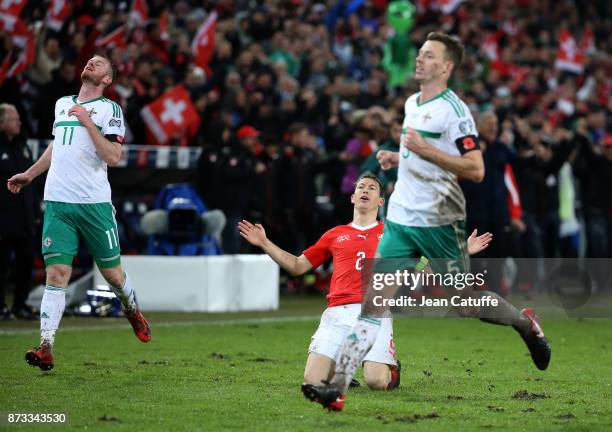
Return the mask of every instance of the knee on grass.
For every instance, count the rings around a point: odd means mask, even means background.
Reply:
[[[378,367],[373,370],[369,370],[372,368],[364,368],[364,380],[367,386],[372,390],[386,390],[389,384],[391,378],[390,371],[387,365],[384,365],[384,367]]]

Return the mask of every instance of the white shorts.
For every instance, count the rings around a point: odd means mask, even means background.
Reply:
[[[349,304],[327,308],[322,315],[319,327],[312,337],[308,353],[316,353],[325,356],[335,361],[338,359],[343,343],[356,322],[361,310],[361,304]],[[395,366],[397,365],[395,354],[395,348],[393,340],[393,323],[392,318],[381,318],[381,328],[378,333],[377,339],[363,361],[370,361]]]

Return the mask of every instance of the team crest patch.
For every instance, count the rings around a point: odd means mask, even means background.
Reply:
[[[464,134],[469,134],[473,131],[474,127],[472,121],[468,119],[469,120],[464,120],[459,123],[459,130]]]
[[[52,244],[52,240],[51,238],[47,236],[44,240],[43,243],[44,246],[46,247],[50,247]]]
[[[115,127],[121,127],[121,120],[117,119],[111,119],[109,122],[109,127],[117,126]]]
[[[350,239],[350,235],[341,235],[337,237],[336,241],[337,243],[341,243],[342,242]]]

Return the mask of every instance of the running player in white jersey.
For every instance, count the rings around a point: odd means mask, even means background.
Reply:
[[[37,161],[26,171],[8,179],[7,186],[11,192],[17,193],[39,175],[49,170],[45,186],[44,199],[46,205],[44,218],[42,248],[46,269],[46,286],[41,305],[41,332],[40,345],[26,353],[26,362],[47,371],[54,367],[53,350],[54,337],[65,308],[65,296],[72,269],[72,261],[78,250],[79,239],[83,241],[92,255],[100,271],[121,302],[123,309],[137,336],[143,343],[151,339],[149,325],[138,308],[133,287],[128,276],[121,268],[117,227],[111,202],[111,191],[107,176],[107,166],[114,166],[120,161],[125,127],[122,111],[119,105],[103,97],[103,91],[113,82],[113,67],[107,58],[97,55],[89,60],[81,74],[82,84],[78,95],[62,97],[56,103],[53,130],[54,140]]]
[[[397,184],[391,197],[383,236],[378,246],[377,256],[388,260],[424,257],[432,258],[431,267],[434,272],[469,272],[465,227],[465,200],[458,183],[458,177],[480,183],[484,176],[484,165],[474,121],[467,107],[448,86],[448,79],[461,63],[463,55],[463,46],[459,40],[443,33],[430,33],[417,55],[415,78],[420,83],[420,92],[408,98],[405,107],[405,117],[399,153],[382,151],[377,156],[383,169],[399,166]],[[344,393],[362,358],[375,340],[380,327],[380,317],[389,311],[384,307],[377,307],[372,300],[374,294],[371,287],[365,296],[360,317],[345,341],[331,383],[323,386],[303,385],[304,396],[330,409],[339,410],[343,409]],[[526,343],[536,366],[542,370],[547,368],[551,353],[550,347],[542,331],[539,319],[532,308],[520,311],[494,292],[474,291],[471,287],[460,292],[462,296],[472,299],[487,297],[496,301],[497,306],[472,306],[459,309],[460,315],[480,318],[485,321],[514,327]],[[393,297],[398,288],[392,285],[382,294],[387,298]]]

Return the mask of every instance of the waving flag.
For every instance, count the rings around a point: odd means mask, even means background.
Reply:
[[[95,44],[96,48],[111,48],[122,47],[127,45],[126,36],[126,28],[124,24],[106,35],[100,37],[96,39]]]
[[[47,19],[47,26],[53,30],[58,32],[61,31],[63,24],[70,15],[71,11],[71,7],[70,3],[64,0],[51,0],[50,6],[48,10]]]
[[[215,44],[215,32],[217,16],[216,11],[213,11],[204,22],[196,34],[192,42],[191,48],[195,63],[199,66],[208,71],[208,64],[213,55]]]
[[[0,0],[0,30],[4,30],[8,32],[12,32],[19,19],[21,12],[25,6],[28,0]]]
[[[154,101],[143,108],[140,113],[147,128],[147,132],[154,142],[159,145],[163,145],[167,144],[169,140],[175,136],[182,136],[187,132],[188,137],[192,137],[197,132],[200,122],[200,117],[187,91],[182,85],[178,85],[167,91]]]
[[[570,31],[564,29],[559,34],[559,44],[555,66],[558,69],[578,74],[583,74],[585,58],[584,51],[581,47],[578,46],[573,36],[568,32]]]
[[[448,15],[453,13],[459,6],[463,1],[464,0],[438,0],[437,3],[438,8],[443,14]]]
[[[132,24],[138,27],[141,27],[145,25],[149,17],[148,8],[146,0],[133,0],[132,4],[132,8],[130,12],[130,20]]]
[[[16,62],[10,67],[6,75],[7,79],[8,78],[14,77],[24,72],[30,65],[34,63],[35,59],[36,50],[35,49],[35,38],[32,34],[28,39],[25,47],[22,51],[18,57]]]

